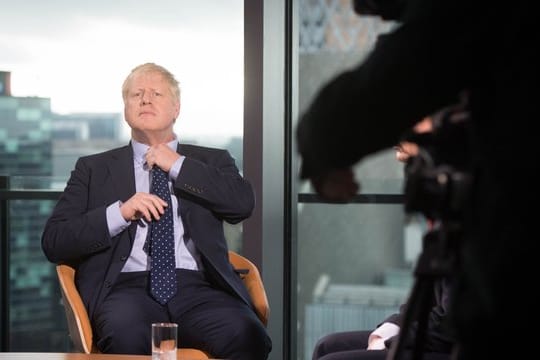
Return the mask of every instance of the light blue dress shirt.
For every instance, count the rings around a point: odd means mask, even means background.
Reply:
[[[174,225],[176,267],[181,268],[195,270],[202,270],[200,256],[195,247],[192,239],[185,238],[183,224],[178,209],[180,199],[177,198],[172,190],[172,183],[177,177],[181,169],[185,157],[181,156],[173,165],[169,173],[169,186],[171,186],[171,197],[173,209],[173,213],[178,215],[173,217]],[[149,228],[144,219],[139,219],[134,242],[131,253],[122,270],[123,272],[144,271],[149,271],[151,260],[143,249],[148,233]],[[150,146],[138,142],[134,140],[130,140],[134,155],[134,164],[136,188],[136,192],[144,192],[148,193],[150,188],[150,172],[144,157]],[[106,214],[110,236],[113,237],[126,229],[132,223],[123,218],[120,211],[121,202],[117,201],[107,207]],[[177,138],[167,144],[170,148],[176,151],[178,143]]]

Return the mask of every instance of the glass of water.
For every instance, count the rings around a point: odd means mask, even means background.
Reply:
[[[152,342],[152,360],[176,360],[177,354],[177,332],[178,325],[175,323],[153,323],[151,336]]]

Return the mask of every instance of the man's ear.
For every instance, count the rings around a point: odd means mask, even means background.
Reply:
[[[178,119],[180,111],[181,105],[180,107],[180,103],[179,101],[176,105],[175,112],[174,123]]]

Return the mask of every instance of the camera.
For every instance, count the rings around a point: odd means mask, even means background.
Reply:
[[[461,217],[463,208],[468,198],[471,181],[470,175],[466,172],[458,170],[451,166],[447,165],[433,166],[429,164],[420,156],[412,158],[411,163],[407,166],[405,192],[405,208],[406,212],[421,212],[430,219],[446,219],[457,220]]]
[[[412,132],[406,135],[403,140],[413,142],[419,145],[419,153],[408,160],[405,169],[405,212],[421,212],[430,219],[460,220],[463,214],[463,210],[468,199],[472,180],[468,172],[469,136],[469,112],[461,109],[457,112],[455,106],[440,111],[432,117],[433,128],[431,132],[418,134]]]

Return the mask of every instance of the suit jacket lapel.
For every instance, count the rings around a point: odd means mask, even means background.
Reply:
[[[185,205],[185,200],[184,200],[179,197],[177,192],[175,190],[175,195],[177,196],[179,205],[178,208],[178,215],[181,216],[183,222],[186,224],[188,220],[189,207]],[[177,148],[177,152],[181,155],[186,155],[182,146],[179,142]]]

